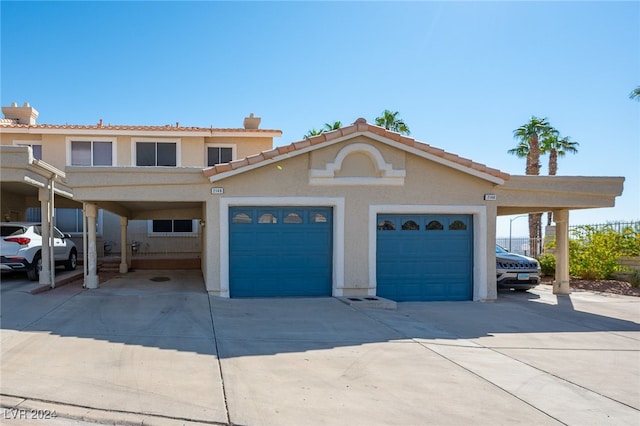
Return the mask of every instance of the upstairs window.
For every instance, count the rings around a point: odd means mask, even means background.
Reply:
[[[226,163],[233,161],[233,147],[212,146],[208,146],[207,149],[207,167],[213,166],[217,164]]]
[[[177,166],[177,144],[174,142],[136,142],[136,166]]]
[[[28,146],[32,148],[32,153],[34,158],[38,160],[42,160],[42,146],[41,144],[29,143],[24,143],[22,140],[18,143],[14,142],[15,145],[20,146]]]
[[[38,160],[42,160],[42,145],[31,145],[34,158]]]
[[[108,141],[71,141],[71,166],[109,166],[113,165],[112,158],[113,160],[112,142]]]

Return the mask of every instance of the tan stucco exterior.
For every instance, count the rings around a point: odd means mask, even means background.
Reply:
[[[19,144],[23,141],[41,142],[43,159],[66,173],[62,183],[68,190],[68,198],[93,212],[100,208],[120,216],[124,219],[105,226],[116,244],[128,240],[121,232],[145,232],[145,221],[153,219],[190,219],[197,221],[202,269],[207,291],[215,295],[229,297],[229,208],[233,206],[273,205],[328,206],[333,208],[333,295],[376,295],[376,215],[389,213],[436,214],[467,214],[473,216],[473,300],[492,300],[496,298],[494,247],[497,215],[553,210],[558,212],[566,231],[567,210],[611,206],[622,191],[623,177],[558,177],[512,176],[358,120],[353,125],[283,147],[271,148],[278,131],[197,129],[159,128],[130,129],[97,127],[89,129],[67,128],[0,127],[0,140],[3,146],[2,200],[18,209],[38,205],[37,195],[32,193],[20,202],[12,189],[23,184],[34,163],[28,148],[5,146]],[[69,165],[69,143],[76,140],[113,140],[116,164],[103,167],[77,167]],[[135,167],[135,141],[148,141],[175,141],[178,145],[179,167]],[[206,167],[206,150],[208,145],[233,146],[236,160],[228,164]],[[561,261],[568,262],[568,253],[561,254]],[[97,286],[95,277],[87,281]]]

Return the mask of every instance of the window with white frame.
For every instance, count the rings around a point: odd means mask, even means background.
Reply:
[[[114,145],[112,141],[88,140],[70,140],[70,164],[73,166],[113,166],[113,147]]]
[[[234,160],[234,146],[217,145],[215,146],[207,146],[207,166],[213,166],[217,164],[226,163],[230,162]]]
[[[135,149],[136,159],[136,166],[177,166],[177,142],[140,141],[136,143]]]
[[[33,143],[29,141],[14,141],[14,145],[19,146],[28,146],[32,148],[33,157],[38,160],[42,160],[42,144],[38,143]]]

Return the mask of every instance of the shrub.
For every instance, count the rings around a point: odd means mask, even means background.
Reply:
[[[627,227],[620,232],[607,225],[600,228],[588,225],[572,228],[569,244],[570,256],[570,274],[585,279],[609,279],[613,273],[621,269],[617,259],[622,256],[632,256],[640,254],[640,231],[631,227]]]
[[[541,272],[543,276],[554,276],[555,274],[556,260],[554,255],[550,253],[545,253],[540,256],[539,260],[541,268]]]

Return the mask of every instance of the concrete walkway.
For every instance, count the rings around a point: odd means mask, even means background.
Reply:
[[[207,296],[199,271],[137,271],[109,280],[96,290],[84,290],[78,282],[36,295],[12,289],[2,293],[1,367],[1,424],[45,424],[17,417],[55,411],[59,417],[46,424],[83,424],[90,422],[155,425],[211,424],[273,425],[506,424],[639,425],[640,419],[640,298],[582,292],[562,297],[553,296],[544,287],[525,293],[500,293],[496,303],[452,302],[424,303],[398,303],[397,310],[360,309],[331,298],[307,299],[254,299],[228,300]]]

